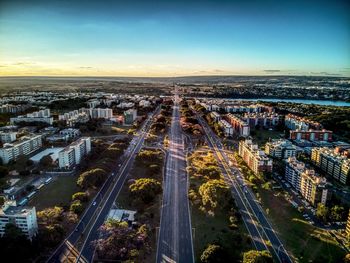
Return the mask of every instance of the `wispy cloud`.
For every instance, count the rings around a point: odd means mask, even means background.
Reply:
[[[82,66],[78,68],[82,69],[93,69],[93,67],[87,66]]]
[[[270,73],[277,73],[282,71],[278,69],[266,69],[262,71],[265,71],[263,72]]]

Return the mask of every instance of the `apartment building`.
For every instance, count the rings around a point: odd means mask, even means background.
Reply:
[[[109,119],[113,117],[113,110],[109,108],[81,108],[80,110],[79,108],[79,113],[85,113],[92,119],[101,119],[99,118]]]
[[[324,177],[317,176],[314,170],[306,168],[304,163],[299,161],[294,157],[289,157],[286,161],[285,178],[291,185],[294,189],[300,193],[304,198],[314,206],[317,206],[318,203],[326,204],[329,199],[331,198],[330,185]]]
[[[214,121],[215,122],[217,122],[221,120],[222,119],[220,114],[214,111],[210,113],[210,115]]]
[[[269,128],[274,126],[278,125],[278,124],[280,120],[280,115],[276,114],[278,113],[265,112],[262,112],[258,113],[245,113],[243,119],[248,123],[251,128],[255,128],[257,126]]]
[[[30,240],[36,235],[38,231],[38,227],[35,207],[20,207],[16,206],[16,201],[7,201],[0,209],[0,235],[3,236],[5,232],[6,225],[10,223],[16,225]]]
[[[294,140],[300,140],[319,141],[332,141],[332,136],[333,132],[328,130],[322,129],[324,130],[315,130],[309,129],[311,130],[291,130],[290,132],[289,139]]]
[[[262,107],[258,105],[250,105],[246,106],[240,105],[227,105],[229,106],[225,106],[225,111],[228,113],[249,113],[260,112],[262,111]]]
[[[350,168],[350,159],[347,157],[338,153],[332,149],[324,147],[317,147],[312,149],[311,154],[311,161],[329,176],[342,183],[343,184],[349,184]]]
[[[270,156],[273,157],[281,159],[287,159],[287,158],[296,156],[296,146],[291,143],[290,141],[282,139],[273,139],[265,144],[265,153]]]
[[[236,116],[230,113],[225,117],[229,124],[230,123],[232,125],[233,129],[239,136],[246,137],[250,135],[250,128],[247,122]]]
[[[310,129],[320,130],[322,129],[322,125],[320,123],[306,119],[306,118],[301,117],[291,114],[289,114],[285,116],[285,126],[291,130],[298,130],[307,131]]]
[[[299,161],[294,157],[290,157],[284,162],[286,162],[285,173],[285,178],[292,186],[295,189],[299,192],[300,192],[301,182],[301,174],[306,170],[305,165],[304,163]]]
[[[233,134],[233,129],[232,125],[225,120],[223,119],[222,119],[218,122],[219,124],[219,126],[223,129],[225,136],[232,136]]]
[[[350,239],[350,210],[349,210],[347,222],[346,227],[346,234],[348,239]]]
[[[83,156],[87,155],[91,150],[91,141],[90,137],[82,137],[68,146],[63,149],[63,150],[59,152],[59,167],[62,169],[68,169],[76,165],[77,164],[79,164]]]
[[[22,137],[17,141],[13,143],[7,143],[3,145],[3,148],[0,148],[0,159],[1,157],[3,163],[6,164],[12,160],[16,160],[18,156],[23,155],[28,155],[42,147],[42,135],[33,135],[29,136],[24,136]]]
[[[331,197],[330,184],[328,184],[326,178],[315,175],[315,171],[314,170],[306,169],[301,175],[301,179],[300,192],[303,197],[312,205],[316,207],[318,203],[326,204],[328,200],[330,200]]]
[[[0,105],[0,113],[19,113],[24,111],[30,108],[30,105],[28,104],[21,104],[17,105],[9,104],[2,104],[4,105]]]
[[[136,119],[137,117],[137,110],[135,109],[130,109],[125,111],[124,112],[124,124],[127,125],[132,125]]]
[[[80,136],[81,133],[79,129],[71,128],[66,128],[68,129],[64,129],[59,132],[60,135],[67,136],[69,140],[70,139],[75,138],[79,136]]]
[[[45,109],[43,110],[42,110],[26,114],[27,115],[22,115],[12,118],[10,118],[10,123],[13,124],[19,123],[22,122],[29,122],[27,123],[36,122],[42,122],[51,125],[53,124],[53,117],[51,117],[50,110],[51,109]]]
[[[0,131],[0,139],[2,143],[10,143],[15,141],[16,140],[17,132],[6,132]]]
[[[243,159],[250,169],[256,174],[260,172],[272,172],[272,160],[266,156],[265,152],[260,150],[259,149],[257,144],[253,144],[252,140],[246,140],[241,140],[239,143],[239,154]]]

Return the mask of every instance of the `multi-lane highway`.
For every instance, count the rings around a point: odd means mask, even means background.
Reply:
[[[136,155],[140,150],[143,144],[146,135],[149,129],[154,114],[149,114],[147,119],[131,142],[128,148],[125,152],[125,156],[124,161],[120,164],[118,169],[112,173],[110,175],[93,200],[85,211],[76,227],[56,250],[52,255],[47,262],[92,262],[94,253],[94,248],[91,243],[98,238],[98,229],[104,222],[114,202],[122,188],[129,172]],[[159,107],[158,109],[154,112],[159,112]]]
[[[245,185],[243,177],[236,164],[230,166],[230,163],[219,138],[216,136],[207,123],[201,116],[197,115],[197,117],[205,132],[210,149],[212,148],[221,168],[226,182],[233,187],[231,187],[233,196],[241,213],[243,221],[252,239],[254,246],[259,250],[269,249],[279,262],[284,262],[291,263],[292,261],[286,250],[266,217],[262,208],[249,188]],[[267,246],[266,241],[268,241],[272,245]]]
[[[167,159],[163,187],[163,200],[161,214],[161,220],[158,239],[157,254],[157,262],[190,263],[194,262],[194,258],[192,240],[192,234],[188,196],[188,180],[186,170],[186,160],[184,146],[184,139],[180,125],[179,98],[176,87],[175,89],[174,104],[172,118],[171,128],[169,136],[169,151]]]

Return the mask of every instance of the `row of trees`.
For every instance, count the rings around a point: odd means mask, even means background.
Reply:
[[[337,222],[341,221],[346,220],[348,214],[347,213],[348,211],[343,207],[339,205],[335,205],[331,207],[330,208],[321,203],[320,202],[317,206],[316,213],[317,218],[323,222],[325,223],[330,222]]]
[[[202,128],[198,121],[194,116],[193,112],[189,108],[188,102],[187,101],[183,101],[183,102],[181,105],[181,125],[183,130],[187,133],[192,134],[190,135],[200,136],[204,133]]]

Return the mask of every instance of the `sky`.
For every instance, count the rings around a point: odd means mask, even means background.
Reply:
[[[226,75],[309,75],[350,76],[350,1],[345,0],[315,1],[296,0],[292,1],[276,0],[229,0],[145,1],[126,0],[122,1],[54,0],[39,1],[33,0],[0,0],[0,76],[153,76]]]

